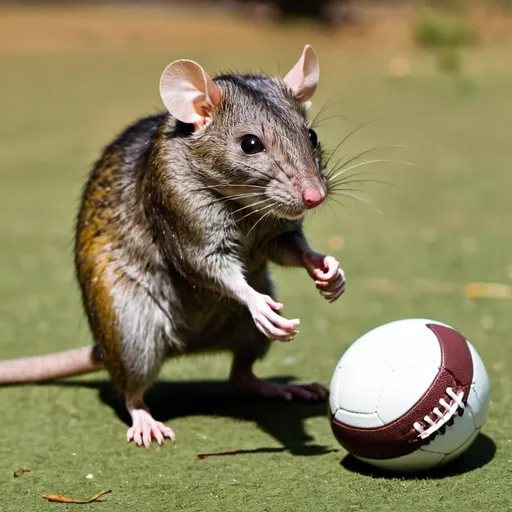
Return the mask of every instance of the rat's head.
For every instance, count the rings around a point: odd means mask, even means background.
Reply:
[[[299,60],[284,78],[234,74],[217,76],[214,80],[197,63],[187,60],[175,61],[166,68],[160,81],[160,91],[163,103],[174,118],[189,125],[192,132],[187,143],[191,152],[202,164],[202,170],[220,192],[264,214],[271,214],[287,218],[298,218],[306,211],[322,203],[326,196],[327,189],[317,134],[310,128],[307,118],[307,110],[318,83],[319,69],[315,53],[311,46],[306,46]]]

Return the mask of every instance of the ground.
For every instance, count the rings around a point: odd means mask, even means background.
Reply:
[[[157,84],[163,67],[176,58],[194,58],[212,72],[227,67],[286,71],[296,60],[306,42],[316,46],[321,68],[321,83],[312,109],[313,115],[331,98],[331,105],[317,129],[324,145],[331,149],[355,127],[373,121],[344,142],[337,155],[347,158],[376,145],[399,144],[405,148],[389,148],[361,157],[409,161],[417,167],[389,163],[353,169],[394,185],[367,184],[372,205],[360,204],[352,197],[341,196],[309,217],[305,226],[313,247],[338,257],[347,275],[347,293],[333,305],[322,300],[304,271],[275,269],[279,299],[285,303],[285,315],[301,318],[300,334],[291,344],[276,343],[267,359],[257,366],[258,375],[302,382],[316,379],[328,385],[335,364],[348,345],[367,330],[386,321],[413,316],[430,317],[450,324],[465,334],[480,353],[490,374],[493,404],[482,435],[467,454],[443,471],[410,478],[392,478],[358,465],[335,443],[326,416],[326,405],[281,404],[241,397],[226,385],[230,359],[221,355],[168,362],[148,399],[158,418],[173,427],[178,442],[147,451],[125,443],[126,418],[103,373],[42,386],[17,386],[1,389],[0,508],[7,511],[74,510],[72,505],[49,505],[42,497],[43,492],[86,498],[105,488],[113,491],[95,506],[107,511],[176,510],[312,511],[357,510],[386,512],[400,510],[512,510],[510,491],[512,472],[512,382],[511,378],[512,350],[510,301],[499,299],[471,299],[464,296],[464,285],[474,281],[512,283],[512,226],[510,222],[512,90],[511,48],[503,44],[473,48],[464,54],[462,76],[442,76],[432,55],[414,49],[405,38],[374,45],[304,27],[276,30],[257,27],[247,32],[248,46],[240,45],[245,30],[239,21],[199,21],[206,45],[180,36],[184,13],[165,17],[155,12],[114,14],[109,11],[59,14],[28,11],[1,14],[0,62],[2,77],[0,132],[0,331],[2,359],[78,347],[90,342],[72,272],[72,231],[81,185],[99,151],[127,122],[160,109]],[[195,459],[202,452],[243,450],[239,455]],[[160,45],[149,36],[153,23],[167,34]],[[16,479],[11,474],[24,465],[32,471]]]

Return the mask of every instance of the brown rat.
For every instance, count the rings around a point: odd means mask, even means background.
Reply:
[[[94,340],[94,346],[61,353],[0,363],[0,384],[48,380],[106,368],[118,390],[123,394],[133,422],[126,439],[148,447],[153,437],[161,445],[165,436],[175,440],[172,429],[153,419],[143,400],[144,393],[153,382],[166,358],[197,352],[227,350],[234,354],[230,382],[247,391],[271,398],[310,400],[326,398],[326,389],[319,385],[281,385],[256,378],[252,370],[253,363],[267,353],[272,340],[290,341],[296,334],[299,321],[286,319],[277,312],[283,307],[276,301],[267,263],[305,268],[324,297],[333,302],[344,292],[345,279],[336,259],[311,251],[302,231],[303,213],[323,202],[329,191],[319,140],[307,121],[308,104],[318,84],[319,70],[315,52],[307,45],[297,63],[284,78],[239,74],[221,75],[213,79],[196,63],[188,60],[175,61],[163,71],[159,90],[167,112],[137,121],[108,146],[93,168],[84,189],[76,225],[75,250],[76,275],[81,288],[83,305]]]

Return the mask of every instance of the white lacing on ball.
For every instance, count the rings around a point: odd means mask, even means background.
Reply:
[[[431,426],[425,429],[418,421],[413,424],[414,429],[420,434],[417,436],[423,439],[427,438],[449,422],[452,417],[456,414],[459,408],[464,409],[465,405],[462,399],[464,395],[463,390],[456,394],[450,386],[446,390],[446,395],[452,400],[450,404],[443,398],[439,399],[439,403],[444,409],[444,413],[437,407],[434,408],[431,414],[424,417],[423,421]],[[434,415],[437,417],[434,421],[430,416]]]

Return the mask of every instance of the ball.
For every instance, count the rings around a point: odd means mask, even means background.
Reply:
[[[469,341],[455,329],[438,321],[423,319],[404,319],[382,325],[368,332],[354,342],[341,357],[334,371],[330,386],[329,417],[333,433],[340,445],[358,459],[385,470],[404,472],[421,471],[441,466],[461,455],[472,444],[486,420],[490,403],[490,389],[487,371],[479,355]]]

